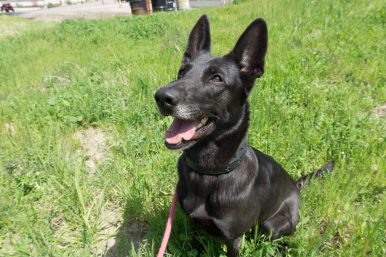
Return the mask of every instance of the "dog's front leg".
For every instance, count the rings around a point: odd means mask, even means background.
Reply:
[[[232,240],[230,240],[226,241],[227,251],[227,257],[239,257],[239,249],[240,237],[237,238]]]
[[[198,239],[200,231],[199,230],[195,225],[191,224],[192,239],[191,244],[192,248],[197,250],[199,255],[204,252],[204,248],[202,244]]]

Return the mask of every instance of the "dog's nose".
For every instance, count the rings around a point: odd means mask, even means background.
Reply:
[[[176,90],[171,88],[163,87],[163,88],[158,89],[154,96],[157,104],[160,107],[170,109],[178,104],[179,100],[179,94]]]

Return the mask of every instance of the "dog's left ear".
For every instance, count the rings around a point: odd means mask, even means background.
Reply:
[[[252,88],[254,80],[259,77],[263,76],[264,70],[265,56],[267,51],[268,37],[268,33],[267,26],[264,20],[260,18],[251,23],[243,33],[240,37],[236,44],[234,48],[227,56],[233,59],[238,65],[240,69],[240,75],[241,79],[245,82],[248,92]]]
[[[193,28],[190,34],[187,45],[182,62],[183,65],[188,63],[194,59],[200,52],[210,52],[210,46],[211,42],[210,35],[210,30],[209,21],[207,15],[202,15]]]

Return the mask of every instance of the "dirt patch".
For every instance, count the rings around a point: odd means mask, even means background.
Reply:
[[[6,237],[0,241],[1,250],[0,252],[1,256],[16,256],[17,252],[16,251],[17,246],[15,246],[16,244],[16,242],[20,242],[21,239],[19,234],[18,236],[15,231],[14,233],[9,233],[7,237]]]
[[[111,206],[106,205],[101,211],[98,227],[98,239],[97,252],[97,256],[104,256],[108,249],[112,247],[115,243],[115,238],[118,229],[121,222],[121,216],[118,209]]]
[[[130,251],[133,245],[135,249],[137,249],[144,237],[144,233],[146,225],[145,222],[129,217],[125,216],[122,207],[119,206],[108,201],[101,210],[97,222],[97,241],[94,250],[96,256],[102,256],[113,257],[118,256],[130,256]],[[81,148],[80,153],[90,171],[91,179],[99,164],[108,159],[107,157],[109,152],[109,141],[111,137],[111,133],[108,133],[98,128],[91,127],[74,133],[73,137],[78,140]],[[54,222],[61,224],[62,220],[58,219]],[[96,198],[99,194],[96,190],[94,193]]]
[[[74,137],[80,141],[81,146],[85,152],[85,162],[87,166],[92,171],[96,170],[98,164],[102,162],[105,158],[108,148],[106,141],[107,139],[105,133],[101,130],[97,128],[92,128],[92,127],[81,131],[75,132]]]
[[[314,30],[306,36],[310,37],[308,38],[317,38],[321,36],[322,35],[322,31],[318,29]]]
[[[16,130],[15,126],[11,123],[5,123],[4,126],[4,128],[6,132],[7,133],[11,136],[14,136],[16,132]]]
[[[100,217],[98,237],[99,242],[97,246],[97,256],[113,257],[124,256],[130,256],[130,251],[133,245],[136,250],[139,246],[144,236],[145,224],[146,223],[135,220],[122,220],[122,216],[119,208],[115,208],[110,205],[106,205],[101,212]]]
[[[57,244],[56,244],[58,248],[65,248],[69,245],[72,245],[78,243],[73,241],[81,236],[81,230],[78,228],[71,228],[67,222],[67,221],[64,216],[63,213],[57,213],[56,216],[52,217],[49,221],[49,225],[52,231],[57,242]]]
[[[382,119],[386,117],[386,102],[377,107],[373,109],[373,114],[374,118],[378,119]]]

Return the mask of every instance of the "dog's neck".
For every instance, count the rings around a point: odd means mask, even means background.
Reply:
[[[209,139],[198,143],[192,147],[184,151],[185,155],[186,155],[194,162],[203,167],[210,168],[222,167],[228,164],[236,154],[245,137],[246,137],[248,132],[249,116],[249,110],[247,102],[242,108],[241,111],[240,119],[235,122],[230,128],[214,135]]]

